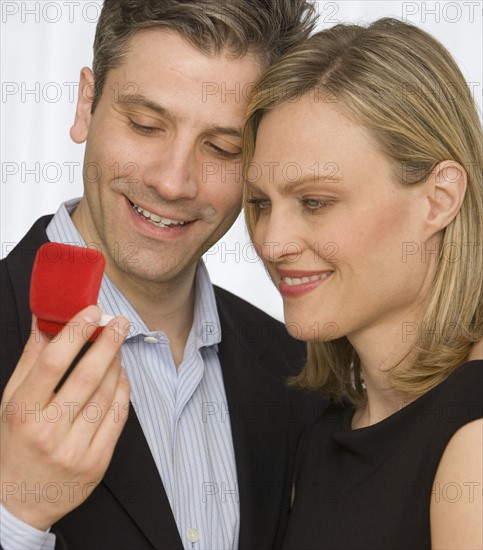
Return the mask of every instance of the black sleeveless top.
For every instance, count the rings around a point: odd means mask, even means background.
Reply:
[[[295,497],[283,549],[288,550],[422,550],[431,548],[430,531],[430,504],[432,491],[435,499],[445,499],[450,502],[460,498],[469,498],[475,487],[456,483],[433,487],[434,478],[444,450],[454,433],[465,424],[483,417],[483,360],[467,362],[458,368],[443,382],[413,402],[377,424],[352,431],[351,422],[354,411],[352,406],[343,407],[334,405],[328,408],[302,440],[298,453],[295,480]]]

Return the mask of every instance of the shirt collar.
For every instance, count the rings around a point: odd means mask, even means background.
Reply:
[[[221,329],[214,291],[207,269],[201,259],[197,265],[195,285],[195,298],[193,323],[188,341],[195,341],[198,348],[215,345],[221,342]],[[99,295],[99,302],[104,313],[111,315],[121,315],[127,317],[131,324],[130,338],[142,335],[150,335],[155,333],[150,331],[132,306],[110,279],[104,274]],[[47,235],[50,241],[86,247],[85,242],[72,221],[71,215],[80,202],[80,197],[62,203],[47,228]],[[157,337],[167,337],[163,333],[155,332]]]

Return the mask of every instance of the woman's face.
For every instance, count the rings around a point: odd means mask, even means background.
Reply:
[[[379,150],[366,131],[346,116],[340,103],[316,102],[309,94],[296,102],[284,104],[265,115],[260,124],[254,157],[248,169],[248,179],[254,202],[247,208],[257,208],[260,215],[254,231],[254,242],[270,274],[283,296],[285,320],[291,335],[304,340],[322,340],[348,336],[352,342],[361,336],[371,334],[377,339],[390,334],[404,344],[405,330],[417,321],[419,306],[426,295],[433,273],[437,243],[435,238],[426,239],[423,221],[429,209],[422,185],[405,186],[396,181],[394,167]]]

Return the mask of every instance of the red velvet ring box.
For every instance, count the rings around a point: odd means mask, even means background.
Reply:
[[[100,287],[105,266],[105,259],[102,253],[95,249],[52,242],[48,242],[40,247],[35,258],[30,287],[30,304],[31,310],[37,317],[37,326],[39,330],[50,335],[57,335],[67,322],[85,307],[97,304]],[[103,328],[99,327],[89,340],[94,341]]]

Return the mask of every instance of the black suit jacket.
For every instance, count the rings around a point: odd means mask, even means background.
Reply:
[[[302,366],[304,359],[304,345],[289,338],[282,324],[227,291],[214,287],[223,339],[218,348],[227,399],[234,445],[240,498],[240,527],[239,548],[246,550],[270,549],[280,546],[289,513],[294,457],[301,431],[320,413],[321,401],[307,393],[287,388],[286,379]],[[85,503],[60,520],[52,529],[57,536],[56,548],[99,550],[183,549],[182,542],[163,485],[136,415],[131,406],[129,419],[116,447],[112,460],[103,480]],[[48,240],[45,229],[52,217],[42,217],[6,259],[0,262],[0,339],[1,345],[0,388],[2,392],[21,354],[30,330],[29,286],[33,261],[38,247]]]

